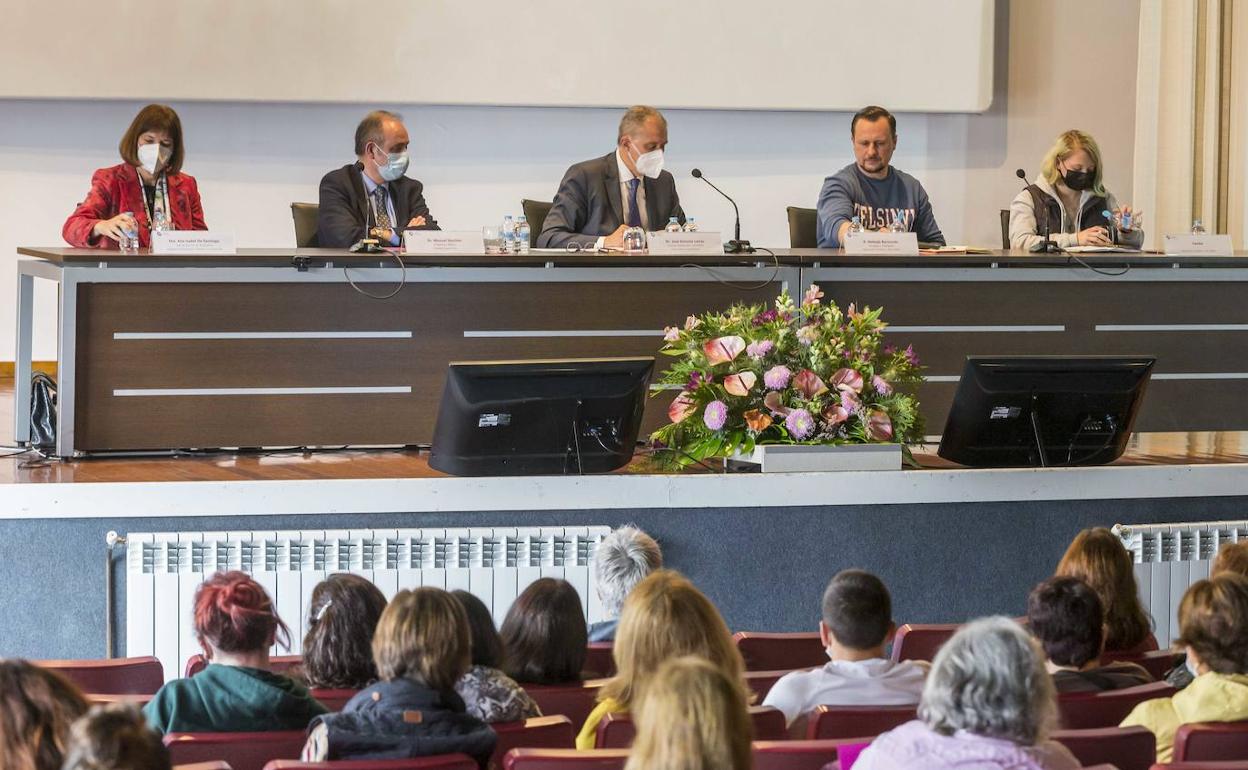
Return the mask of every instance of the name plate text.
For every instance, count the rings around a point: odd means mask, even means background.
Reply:
[[[1176,235],[1166,235],[1164,239],[1164,251],[1166,255],[1179,256],[1233,256],[1233,247],[1230,235],[1224,234],[1178,234]]]
[[[648,234],[648,250],[651,255],[666,256],[670,255],[677,256],[716,255],[724,253],[720,232],[672,232],[660,231]]]
[[[157,255],[231,255],[236,253],[234,235],[208,231],[177,231],[152,232],[151,245],[151,253]]]
[[[913,232],[896,233],[884,232],[866,232],[860,234],[850,235],[845,238],[844,248],[845,254],[862,255],[919,256],[917,234]]]
[[[403,239],[405,252],[411,254],[438,254],[479,255],[484,253],[484,242],[480,231],[449,231],[405,230]]]

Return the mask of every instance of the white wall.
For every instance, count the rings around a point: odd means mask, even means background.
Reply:
[[[1053,137],[1069,126],[1091,131],[1102,144],[1110,189],[1131,191],[1138,11],[1137,0],[1016,0],[997,4],[996,92],[992,108],[984,115],[900,115],[896,166],[921,177],[949,242],[1000,247],[998,215],[1018,189],[1014,168],[1035,169]],[[198,178],[210,227],[234,232],[241,246],[291,246],[293,235],[288,203],[314,200],[322,173],[350,161],[353,127],[368,106],[175,103],[183,119],[188,151],[186,170]],[[406,115],[413,140],[412,175],[424,181],[432,211],[444,228],[472,229],[518,211],[521,197],[550,197],[568,164],[605,153],[613,147],[618,111],[560,108],[415,107],[393,106]],[[739,200],[744,236],[759,245],[788,246],[785,205],[814,206],[824,176],[852,161],[847,113],[671,111],[668,167],[676,174],[684,208],[707,228],[731,229],[731,206],[687,174],[695,165]],[[116,143],[139,103],[75,101],[0,101],[0,298],[14,297],[14,249],[20,245],[58,245],[64,219],[87,190],[92,169],[116,163]],[[37,295],[36,360],[55,358],[53,293],[45,288]],[[12,300],[0,301],[0,360],[13,360],[14,342]],[[835,77],[861,77],[864,70],[839,63],[830,57],[829,88],[836,88]]]

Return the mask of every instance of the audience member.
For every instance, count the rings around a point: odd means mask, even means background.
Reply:
[[[1016,623],[1000,616],[972,621],[956,633],[937,653],[919,705],[919,718],[880,736],[858,757],[854,770],[886,770],[921,767],[930,770],[949,768],[999,768],[1013,770],[1072,770],[1081,766],[1066,748],[1046,738],[1056,719],[1055,690],[1037,643]]]
[[[606,714],[630,712],[637,695],[656,674],[661,665],[672,658],[687,655],[695,655],[707,660],[724,673],[728,680],[740,687],[743,700],[750,700],[744,678],[744,664],[724,622],[714,605],[683,576],[673,570],[656,570],[635,587],[625,601],[613,650],[617,673],[600,689],[598,704],[588,717],[576,740],[577,749],[594,748],[598,724]]]
[[[1074,539],[1061,559],[1055,572],[1055,576],[1080,578],[1092,588],[1100,598],[1105,614],[1107,628],[1105,650],[1111,652],[1141,652],[1156,647],[1151,635],[1151,621],[1140,602],[1133,567],[1132,557],[1116,535],[1106,528],[1092,528],[1080,532]]]
[[[1211,568],[1211,576],[1226,572],[1232,572],[1243,575],[1248,576],[1248,541],[1239,541],[1222,545],[1217,554]],[[1167,673],[1166,678],[1167,683],[1179,689],[1186,688],[1196,677],[1187,661],[1186,656],[1180,653],[1176,658],[1176,664],[1172,670]]]
[[[496,735],[486,723],[467,713],[464,702],[455,691],[455,683],[469,670],[471,658],[470,635],[465,609],[452,595],[436,587],[399,591],[383,612],[373,640],[373,654],[380,681],[361,691],[347,703],[342,712],[320,716],[312,724],[302,759],[315,762],[354,759],[393,759],[462,752],[475,758],[483,769],[495,747]]]
[[[1104,612],[1097,594],[1082,580],[1072,577],[1054,577],[1037,585],[1029,595],[1027,609],[1028,628],[1041,644],[1047,659],[1047,668],[1052,675],[1057,692],[1093,692],[1119,689],[1150,683],[1154,678],[1141,666],[1128,662],[1113,662],[1103,665],[1100,660],[1105,640]]]
[[[576,589],[568,581],[552,578],[540,578],[529,585],[516,600],[506,614],[500,631],[505,652],[503,671],[521,684],[557,684],[581,681],[587,646],[587,629],[584,609]]]
[[[638,694],[635,722],[637,734],[624,770],[749,770],[752,766],[752,726],[741,687],[721,669],[702,658],[690,655],[669,660],[660,666],[655,677]]]
[[[377,623],[386,605],[386,598],[373,583],[362,577],[348,573],[332,574],[313,588],[308,613],[308,629],[303,641],[301,666],[298,673],[309,687],[320,689],[337,689],[356,690],[363,689],[377,680],[376,668],[372,658],[371,645]]]
[[[1138,705],[1123,722],[1122,726],[1142,725],[1156,734],[1158,762],[1168,762],[1172,757],[1175,734],[1181,724],[1195,722],[1222,722],[1248,719],[1248,577],[1234,572],[1223,572],[1192,585],[1185,594],[1179,608],[1180,635],[1177,644],[1185,648],[1188,666],[1196,675],[1191,684],[1173,697],[1150,700]]]
[[[470,632],[471,668],[455,683],[455,690],[464,701],[468,714],[489,723],[518,721],[541,715],[540,708],[518,683],[499,669],[504,657],[504,647],[489,610],[479,598],[467,591],[457,590],[451,593],[465,609]]]
[[[215,574],[199,586],[195,594],[193,620],[195,632],[209,665],[195,677],[167,682],[143,710],[148,723],[158,732],[223,732],[303,729],[311,719],[327,710],[310,695],[306,687],[288,677],[270,672],[269,649],[280,636],[283,646],[287,645],[288,629],[277,615],[264,588],[243,572],[234,571]]]
[[[74,685],[57,673],[40,668],[25,660],[0,660],[0,765],[7,770],[60,770],[72,723],[87,711],[88,704]]]
[[[807,714],[819,705],[906,705],[919,703],[928,669],[928,663],[909,661],[895,664],[885,656],[884,648],[894,635],[895,627],[891,614],[891,596],[882,581],[868,572],[852,569],[839,572],[827,585],[822,597],[822,619],[819,626],[820,637],[831,660],[821,668],[790,673],[781,678],[767,694],[763,704],[781,710],[796,738],[804,734]]]
[[[594,558],[598,593],[607,619],[593,624],[589,628],[589,642],[609,642],[614,640],[620,612],[626,597],[637,584],[653,571],[662,567],[662,553],[656,541],[646,533],[633,526],[623,526],[613,531],[600,542],[596,549]]]
[[[95,705],[72,726],[62,770],[171,770],[170,756],[159,734],[149,728],[138,708],[128,704]]]

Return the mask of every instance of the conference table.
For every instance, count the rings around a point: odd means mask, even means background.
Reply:
[[[58,456],[226,447],[423,445],[430,443],[447,364],[453,361],[655,355],[665,326],[682,324],[686,316],[743,302],[770,303],[782,290],[797,295],[816,282],[833,302],[885,308],[888,344],[914,347],[926,368],[927,381],[918,392],[929,434],[940,432],[967,355],[1114,354],[1157,356],[1158,363],[1135,429],[1142,431],[1248,430],[1247,370],[1239,363],[1248,351],[1248,272],[1243,252],[1216,257],[1106,254],[1083,255],[1084,265],[1064,255],[999,252],[908,257],[846,255],[838,250],[778,249],[738,255],[716,254],[671,257],[550,251],[520,255],[366,255],[326,249],[242,249],[230,255],[166,256],[64,248],[18,248],[15,440],[28,441],[35,278],[58,283]],[[663,423],[670,391],[648,400],[643,433]]]

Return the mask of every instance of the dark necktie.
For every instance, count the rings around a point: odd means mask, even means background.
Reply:
[[[626,224],[631,227],[640,227],[642,223],[638,205],[637,196],[640,179],[633,178],[628,181],[628,214]]]
[[[383,229],[392,229],[392,224],[389,218],[387,203],[386,186],[379,186],[375,188],[373,195],[375,207],[375,218],[377,227]]]

